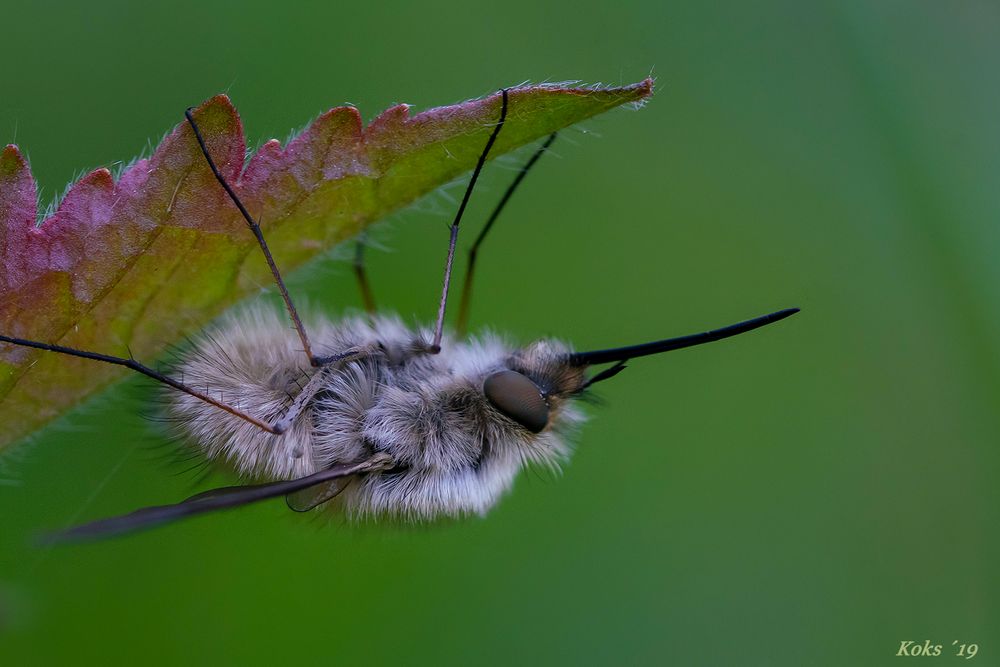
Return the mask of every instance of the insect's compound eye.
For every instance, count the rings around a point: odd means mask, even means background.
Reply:
[[[491,375],[484,381],[484,394],[492,405],[505,415],[517,422],[533,433],[540,433],[548,423],[549,409],[537,385],[524,375],[510,370],[504,370]]]

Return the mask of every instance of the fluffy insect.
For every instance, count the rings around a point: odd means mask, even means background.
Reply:
[[[445,333],[444,322],[461,218],[488,155],[508,116],[508,91],[500,93],[500,116],[481,154],[451,227],[442,291],[435,326],[414,330],[392,316],[376,314],[359,243],[354,265],[369,316],[311,322],[307,332],[258,225],[217,168],[190,109],[185,114],[206,161],[255,236],[272,273],[298,337],[290,335],[284,316],[256,307],[228,317],[197,340],[168,376],[134,360],[1,335],[0,341],[125,366],[165,385],[169,417],[208,460],[225,464],[245,479],[278,481],[214,489],[173,505],[158,506],[72,528],[53,537],[58,540],[104,537],[160,524],[187,516],[283,496],[293,510],[306,511],[326,504],[339,505],[349,517],[392,517],[421,520],[488,512],[511,486],[521,469],[530,464],[557,465],[569,456],[568,436],[584,419],[578,403],[592,385],[618,375],[630,359],[719,340],[770,324],[798,312],[790,308],[714,331],[619,348],[581,352],[558,340],[541,340],[524,347],[513,346],[496,336],[466,337],[465,332],[477,251],[509,198],[557,135],[551,135],[521,169],[471,247],[455,336]],[[593,375],[588,368],[609,365]]]

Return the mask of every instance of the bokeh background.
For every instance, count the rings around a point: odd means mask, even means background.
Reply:
[[[693,332],[795,304],[804,311],[791,320],[732,341],[640,361],[599,390],[602,397],[564,475],[527,474],[489,517],[426,527],[356,527],[293,515],[276,501],[105,543],[43,550],[27,544],[33,532],[181,498],[203,487],[197,473],[171,461],[168,440],[142,416],[152,389],[138,380],[121,384],[4,456],[0,468],[0,660],[5,664],[498,664],[892,665],[901,640],[944,645],[938,663],[955,662],[953,641],[980,645],[974,664],[1000,665],[1000,187],[1000,8],[994,3],[933,1],[506,3],[168,3],[5,3],[0,51],[0,142],[16,142],[28,153],[46,204],[76,175],[135,155],[180,120],[183,109],[222,90],[234,97],[252,144],[287,134],[330,106],[354,102],[367,119],[397,101],[423,108],[455,102],[526,80],[626,83],[657,76],[656,97],[642,111],[617,110],[566,134],[526,182],[484,250],[472,320],[524,341],[554,333],[589,349]],[[421,320],[433,317],[447,232],[460,184],[438,193],[379,226],[369,268],[381,306]],[[335,257],[292,276],[292,290],[332,315],[360,305],[349,267]],[[467,219],[466,244],[515,171],[516,157],[490,168]]]

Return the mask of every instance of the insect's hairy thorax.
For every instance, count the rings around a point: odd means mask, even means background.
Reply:
[[[184,394],[170,394],[170,414],[180,431],[211,460],[228,464],[241,475],[252,479],[295,479],[336,465],[361,461],[378,452],[389,453],[397,464],[391,471],[357,480],[341,494],[339,502],[351,515],[386,514],[418,518],[486,511],[497,501],[524,465],[533,461],[554,467],[570,453],[564,435],[582,419],[579,411],[565,403],[582,382],[582,373],[568,372],[553,360],[565,355],[566,347],[546,341],[519,351],[492,335],[461,342],[447,340],[440,354],[426,353],[427,331],[409,329],[396,317],[348,318],[335,323],[320,320],[310,327],[320,355],[334,355],[356,350],[359,356],[318,369],[306,367],[301,351],[280,313],[261,308],[252,308],[223,320],[218,327],[201,337],[175,370],[193,385],[236,404],[242,409],[275,421],[290,412],[296,413],[282,437],[267,433],[244,421]],[[541,433],[532,433],[498,412],[483,394],[483,379],[490,374],[510,367],[526,375],[547,393],[552,421]]]

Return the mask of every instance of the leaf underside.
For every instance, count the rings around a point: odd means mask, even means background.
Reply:
[[[107,169],[97,169],[71,186],[55,212],[37,225],[37,191],[28,163],[15,145],[6,146],[0,156],[0,334],[123,356],[152,361],[185,331],[197,330],[237,300],[272,282],[269,272],[247,227],[209,170],[186,123],[180,123],[147,158],[137,160],[115,180]],[[285,146],[271,139],[244,166],[245,144],[242,123],[228,97],[219,94],[194,110],[214,160],[261,226],[279,266],[285,273],[472,168],[499,114],[499,93],[488,97],[410,115],[407,105],[392,106],[364,128],[358,110],[341,106],[324,113]],[[122,368],[0,343],[0,449],[35,430],[126,373]],[[577,88],[548,85],[511,88],[508,118],[490,154],[494,158],[563,128],[623,104],[640,102],[653,93],[651,79],[630,86]]]

